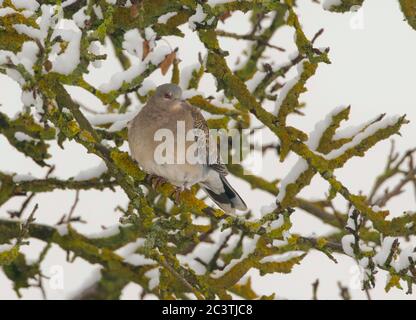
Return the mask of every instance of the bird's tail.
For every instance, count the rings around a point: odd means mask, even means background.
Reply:
[[[212,200],[222,209],[226,212],[230,213],[234,213],[236,209],[244,211],[248,208],[245,203],[239,195],[233,188],[229,183],[224,176],[212,170],[209,175],[208,179],[201,183],[201,186]]]

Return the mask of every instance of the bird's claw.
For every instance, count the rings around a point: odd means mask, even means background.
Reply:
[[[153,175],[149,175],[147,179],[148,181],[148,183],[150,183],[153,189],[156,190],[158,187],[167,182],[165,178],[159,176]]]
[[[184,190],[184,188],[182,187],[176,187],[172,195],[173,195],[175,204],[178,205],[180,204],[180,198],[181,194]]]

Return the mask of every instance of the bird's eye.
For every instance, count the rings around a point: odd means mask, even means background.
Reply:
[[[170,93],[165,93],[165,96],[164,97],[168,99],[171,99],[172,98],[172,94]]]

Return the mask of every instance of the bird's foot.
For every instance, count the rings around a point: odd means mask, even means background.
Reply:
[[[151,184],[152,188],[155,189],[156,189],[163,184],[167,182],[168,181],[164,178],[156,175],[148,175],[147,179],[149,184]]]
[[[180,203],[180,199],[181,193],[185,190],[184,187],[176,187],[172,195],[173,195],[175,204],[178,205]]]

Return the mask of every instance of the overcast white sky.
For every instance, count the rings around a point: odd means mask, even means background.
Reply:
[[[308,83],[308,92],[301,97],[307,105],[305,117],[291,117],[291,124],[309,133],[316,123],[335,107],[342,105],[352,105],[350,124],[357,124],[373,118],[381,113],[394,114],[406,114],[412,122],[402,130],[402,137],[396,137],[397,148],[402,151],[415,147],[416,94],[414,76],[416,69],[416,33],[404,20],[396,0],[366,0],[360,14],[337,14],[326,12],[318,5],[309,0],[301,0],[297,11],[306,34],[311,38],[321,27],[326,30],[317,42],[318,47],[330,47],[331,65],[320,65],[316,74]],[[357,271],[353,260],[344,256],[337,256],[339,263],[335,264],[321,253],[313,252],[289,275],[276,274],[260,277],[254,272],[254,287],[265,294],[276,292],[279,297],[309,299],[312,293],[311,283],[320,278],[319,298],[339,298],[337,281],[350,286],[353,298],[360,299],[365,297],[356,285]],[[126,196],[119,190],[115,192],[83,192],[76,213],[88,221],[87,225],[76,225],[76,229],[87,234],[100,231],[102,226],[111,226],[118,222],[119,214],[114,212],[115,207],[126,202]],[[385,156],[390,146],[388,142],[383,142],[371,150],[364,159],[358,158],[349,162],[336,176],[354,192],[368,191],[375,176],[380,173],[385,164]],[[98,268],[78,259],[73,264],[65,263],[65,253],[54,247],[48,255],[44,265],[45,274],[52,274],[55,266],[62,266],[64,271],[64,289],[53,289],[46,283],[48,299],[58,299],[70,297]],[[55,175],[66,178],[76,175],[80,170],[95,166],[99,161],[95,156],[87,155],[83,148],[73,143],[65,143],[65,151],[52,145],[53,163],[57,164]],[[36,217],[38,222],[54,224],[71,208],[75,193],[57,191],[52,193],[38,195],[33,203],[39,203],[40,207]],[[42,177],[44,172],[31,161],[13,150],[2,136],[0,136],[0,169]],[[197,54],[204,49],[195,35],[185,26],[181,29],[186,32],[185,40],[169,36],[168,40],[172,47],[179,46],[179,57],[185,66],[197,61]],[[21,109],[19,85],[0,74],[0,110],[12,116]],[[305,235],[324,234],[332,229],[301,211],[293,214],[293,232],[299,232]],[[252,211],[259,212],[260,207],[273,201],[273,197],[263,192],[250,190],[248,184],[232,178],[231,183],[236,186]],[[264,161],[263,175],[270,179],[284,176],[297,159],[293,157],[283,164],[277,163],[275,158],[269,154]],[[96,85],[107,82],[110,75],[121,69],[111,56],[101,69],[93,69],[87,80]],[[377,286],[371,293],[373,298],[416,299],[416,294],[409,296],[394,288],[387,296],[384,292],[385,274],[379,274]],[[397,200],[392,201],[389,206],[393,214],[399,214],[406,210],[415,210],[414,196],[409,192]],[[225,29],[242,34],[248,30],[247,16],[237,13],[226,21]],[[322,198],[329,188],[321,178],[315,178],[312,185],[306,188],[301,195],[307,198]],[[276,33],[272,43],[287,49],[289,53],[295,49],[293,42],[293,31],[287,28]],[[230,51],[229,62],[232,66],[247,44],[225,39],[220,41],[223,49]],[[16,299],[10,281],[0,272],[0,299]],[[102,107],[95,98],[78,89],[70,89],[78,99],[98,110]],[[36,258],[42,245],[39,241],[33,240],[32,245],[23,249],[29,258]],[[213,81],[207,76],[199,89],[208,95],[214,93]],[[137,298],[138,286],[131,284],[124,291],[123,298]],[[287,55],[273,51],[267,51],[275,64],[284,63]],[[6,211],[17,206],[21,200],[16,199],[9,202],[0,209],[0,217],[7,217]],[[23,298],[41,298],[37,289],[22,290]],[[168,81],[169,76],[162,77],[159,71],[151,78],[158,84]],[[267,141],[273,137],[265,135],[263,139]],[[340,199],[339,204],[345,205]]]

